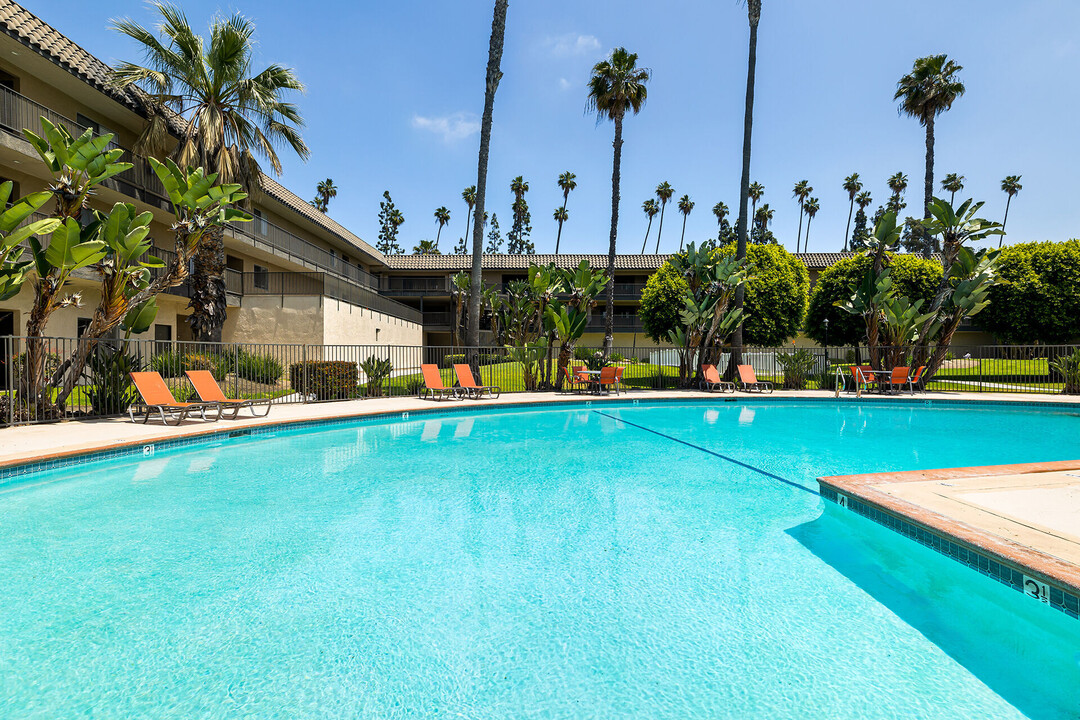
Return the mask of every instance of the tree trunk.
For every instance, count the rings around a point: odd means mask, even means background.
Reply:
[[[854,197],[852,197],[849,208],[849,216],[847,221],[847,225],[845,233],[845,237],[843,249],[844,253],[848,251],[850,232],[850,228],[854,204]]]
[[[807,230],[804,241],[804,252],[808,252],[808,244],[810,228],[812,220],[812,217],[808,216],[807,219],[807,225],[806,230]]]
[[[685,235],[685,229],[687,217],[685,214],[682,225],[682,230],[680,240],[679,252],[681,253],[683,250]]]
[[[757,37],[758,24],[756,18],[751,15],[748,57],[747,77],[744,114],[744,130],[742,154],[742,162],[736,256],[739,261],[745,259],[747,251],[747,205],[749,198],[751,149]],[[734,375],[735,367],[742,362],[743,336],[743,325],[741,321],[733,333],[731,359],[727,373],[729,377]],[[743,309],[745,302],[745,285],[741,284],[736,290],[734,309]]]
[[[658,229],[658,234],[655,253],[659,255],[659,248],[660,242],[662,235],[662,229],[665,209],[666,207],[666,203],[662,203],[661,207],[660,218],[660,223]]]
[[[929,207],[933,197],[934,151],[934,118],[932,114],[926,124],[926,148],[924,190],[924,209],[923,218],[930,217]],[[930,258],[933,251],[938,251],[936,238],[932,242],[928,233],[920,226],[920,233],[923,239],[923,252],[925,257]]]
[[[225,263],[225,255],[223,243],[223,229],[219,226],[208,229],[193,258],[193,270],[191,282],[191,296],[188,307],[192,309],[189,322],[195,340],[202,342],[222,342],[222,329],[226,316],[226,296],[224,279]]]
[[[609,355],[613,346],[614,281],[614,274],[620,193],[621,156],[623,121],[623,114],[620,110],[614,119],[615,129],[613,144],[612,201],[607,274],[608,275],[605,323],[604,353],[605,357]]]
[[[466,219],[466,231],[463,237],[463,242],[467,245],[469,238],[470,221],[472,214],[472,210],[471,207],[467,214]]]
[[[480,343],[480,313],[482,280],[483,224],[485,197],[494,99],[502,74],[500,67],[503,50],[508,0],[495,0],[485,87],[485,101],[481,127],[476,198],[473,222],[473,247],[471,269],[471,280],[466,341],[474,354]]]
[[[800,200],[799,207],[800,207],[799,214],[799,223],[797,235],[796,248],[796,253],[800,252],[800,244],[802,236],[803,203]]]
[[[648,237],[651,230],[651,226],[652,218],[650,217],[648,221],[646,235],[644,240],[642,249],[641,254],[644,255],[646,249]]]
[[[558,228],[556,245],[555,252],[556,256],[559,252],[559,248],[561,239],[561,234],[563,223],[562,219],[559,222]]]
[[[440,237],[441,237],[442,224],[440,223],[438,228],[437,231],[437,236],[435,246],[436,250],[438,249]]]
[[[1005,211],[1001,229],[1002,233],[999,237],[999,249],[1003,246],[1003,242],[1005,235],[1005,229],[1007,222],[1009,207],[1011,203],[1011,199],[1012,195],[1010,193],[1007,197],[1007,203]]]

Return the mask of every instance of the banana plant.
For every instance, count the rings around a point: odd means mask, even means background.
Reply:
[[[76,219],[82,210],[92,189],[106,180],[130,169],[133,164],[119,161],[125,150],[110,146],[113,134],[94,136],[92,130],[88,129],[78,138],[74,138],[63,125],[55,125],[42,116],[41,123],[43,132],[40,136],[24,128],[23,134],[37,152],[52,175],[54,181],[50,189],[56,200],[56,216],[65,219]]]
[[[0,182],[0,207],[6,208],[0,215],[0,301],[7,300],[18,294],[33,269],[33,260],[23,260],[24,249],[23,245],[30,237],[50,234],[59,227],[60,221],[54,217],[23,224],[26,220],[51,198],[52,194],[47,191],[33,193],[9,205],[13,186],[11,181]]]
[[[537,340],[514,346],[510,345],[505,346],[510,360],[521,364],[523,368],[523,376],[524,386],[527,391],[536,391],[538,383],[540,366],[544,363],[546,348],[545,340],[537,339]]]

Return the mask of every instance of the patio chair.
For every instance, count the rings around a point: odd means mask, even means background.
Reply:
[[[909,378],[909,390],[913,395],[917,389],[922,392],[926,392],[923,382],[923,376],[926,366],[924,365],[916,369],[916,370]]]
[[[729,390],[734,393],[736,388],[733,382],[724,381],[721,377],[715,365],[709,364],[703,364],[701,367],[702,378],[699,383],[700,390],[711,391],[715,388],[719,387],[722,393]]]
[[[739,379],[738,383],[739,389],[745,392],[751,392],[755,391],[773,393],[773,383],[765,381],[760,381],[756,378],[756,374],[752,365],[737,365]]]
[[[147,371],[145,372],[131,372],[130,375],[140,397],[140,402],[131,404],[128,409],[131,421],[135,423],[135,406],[141,407],[143,415],[143,424],[147,423],[152,412],[157,412],[165,425],[178,425],[192,413],[198,412],[204,421],[207,420],[206,410],[217,410],[217,416],[211,420],[218,420],[221,416],[221,404],[212,402],[177,402],[168,387],[158,372]],[[170,423],[169,418],[175,420]]]
[[[185,372],[200,400],[206,403],[216,403],[220,405],[222,411],[222,415],[228,419],[236,419],[240,410],[246,407],[250,410],[253,417],[266,417],[270,410],[271,402],[270,398],[256,399],[238,399],[226,398],[220,387],[210,371],[204,370],[189,370]],[[265,405],[265,413],[257,413],[255,407]],[[224,411],[232,409],[231,415],[225,416]]]
[[[497,398],[501,393],[501,389],[497,386],[488,386],[480,385],[476,383],[469,364],[454,364],[454,369],[460,389],[464,390],[467,397],[474,399],[482,399],[484,391],[488,393],[489,398]]]
[[[894,367],[887,382],[888,390],[893,391],[894,387],[899,394],[899,389],[905,386],[910,386],[910,367]]]
[[[571,392],[586,388],[588,383],[587,378],[588,377],[579,372],[585,368],[579,366],[572,369],[568,367],[563,367],[564,379],[564,391]]]
[[[433,399],[444,399],[452,397],[459,399],[463,399],[462,389],[445,385],[437,365],[433,364],[422,364],[421,368],[424,382],[424,386],[418,390],[418,397],[422,399],[429,396]]]
[[[610,388],[614,388],[617,396],[619,394],[621,382],[622,368],[618,368],[614,366],[608,366],[600,369],[600,375],[593,378],[593,382],[597,392],[601,392],[605,387]]]
[[[858,391],[861,384],[864,390],[869,390],[876,380],[873,370],[871,366],[856,366],[854,365],[849,367],[853,383],[852,393]]]

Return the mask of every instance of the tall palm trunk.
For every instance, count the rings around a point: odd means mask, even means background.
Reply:
[[[220,343],[222,339],[222,330],[226,316],[226,296],[224,280],[225,256],[223,241],[223,227],[217,226],[207,231],[193,259],[193,270],[190,281],[191,297],[188,305],[193,311],[189,319],[193,336],[196,341]]]
[[[464,242],[467,243],[469,238],[469,234],[470,222],[472,215],[471,210],[466,214],[466,231],[463,237]]]
[[[797,235],[796,248],[796,253],[798,253],[800,249],[800,244],[802,236],[803,203],[800,200],[799,207],[800,207],[799,214],[799,223]]]
[[[930,217],[929,207],[933,196],[934,150],[934,118],[932,113],[926,123],[926,148],[924,190],[924,218]],[[933,251],[938,251],[936,238],[931,242],[930,236],[925,230],[920,229],[923,239],[923,252],[925,257],[930,258]]]
[[[660,223],[658,229],[658,233],[655,253],[659,255],[659,248],[660,242],[662,235],[662,229],[664,216],[664,212],[666,207],[666,203],[662,203],[661,207],[660,216]]]
[[[684,215],[683,219],[679,250],[680,254],[682,252],[684,243],[685,235],[685,229],[686,225],[687,217],[688,216]]]
[[[435,248],[438,249],[439,244],[439,240],[441,236],[442,224],[440,224],[437,230],[437,236],[435,244]]]
[[[555,252],[556,256],[559,252],[559,248],[561,239],[561,233],[563,226],[563,220],[559,220],[556,245]],[[568,193],[564,197],[564,202],[562,208],[562,215],[565,215],[565,209],[567,204],[568,198]]]
[[[812,217],[808,216],[807,221],[806,233],[804,241],[804,252],[808,252],[808,243],[811,223],[812,221]]]
[[[473,223],[473,247],[471,267],[471,280],[466,341],[474,355],[480,343],[480,315],[482,278],[483,222],[494,98],[502,75],[500,67],[503,50],[508,0],[495,0],[485,87],[485,101],[481,127],[476,198]],[[478,365],[478,356],[472,364]]]
[[[742,166],[740,188],[739,213],[737,228],[737,238],[736,259],[744,260],[747,252],[747,206],[749,198],[751,146],[756,58],[758,19],[751,14],[748,56],[748,66],[744,114],[744,132],[742,154]],[[741,364],[743,341],[743,325],[741,321],[732,334],[732,353],[727,375],[733,376],[736,365]],[[743,309],[745,304],[745,285],[741,284],[736,290],[734,301],[734,309]]]
[[[848,218],[843,249],[844,253],[848,251],[850,232],[850,228],[854,204],[854,196],[852,196],[850,201],[849,212],[849,216]]]
[[[644,255],[646,250],[647,242],[651,229],[652,216],[650,216],[648,220],[647,229],[646,235],[644,239],[641,254]]]
[[[614,273],[620,193],[620,184],[623,113],[621,110],[614,119],[615,131],[613,146],[612,205],[607,274],[608,275],[605,319],[605,326],[604,351],[605,357],[609,355],[613,346],[614,283]]]
[[[1012,195],[1010,193],[1007,197],[1007,202],[1001,229],[1002,233],[999,237],[999,249],[1003,246],[1003,242],[1005,235],[1005,227],[1006,227],[1009,209],[1011,202]]]

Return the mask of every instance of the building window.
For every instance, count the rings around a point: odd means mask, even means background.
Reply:
[[[269,286],[269,271],[266,267],[256,264],[255,263],[253,274],[253,284],[256,289],[268,290]]]
[[[268,234],[268,223],[262,211],[258,209],[253,210],[255,230],[258,235],[264,236]]]
[[[116,134],[112,130],[98,122],[78,113],[76,119],[77,124],[83,127],[93,130],[94,134],[99,136],[106,134]]]
[[[158,324],[154,324],[155,353],[165,353],[170,351],[172,336],[172,328],[170,325]]]

